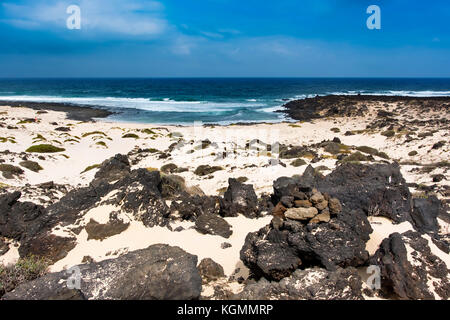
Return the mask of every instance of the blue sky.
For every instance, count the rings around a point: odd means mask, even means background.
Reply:
[[[419,1],[395,0],[277,0],[271,1],[239,0],[48,0],[1,0],[0,5],[0,77],[262,77],[450,77],[450,5],[447,0]],[[70,30],[66,27],[67,7],[74,4],[81,8],[81,30]],[[366,27],[367,7],[374,4],[381,8],[381,30],[370,30]]]

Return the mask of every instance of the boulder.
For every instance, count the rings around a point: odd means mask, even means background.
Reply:
[[[249,218],[255,218],[259,216],[261,211],[258,206],[258,199],[252,185],[241,183],[232,177],[228,181],[229,185],[225,193],[223,198],[220,202],[220,214],[225,217],[233,217],[237,216],[241,214]]]
[[[49,274],[37,279],[19,286],[14,290],[4,295],[3,300],[35,300],[64,299],[135,300],[185,300],[198,299],[201,293],[202,281],[197,268],[197,257],[186,252],[179,248],[161,244],[157,244],[144,249],[128,253],[115,259],[107,260],[101,262],[79,265],[81,284],[80,289],[68,289],[67,284],[72,282],[69,278],[72,274],[65,271]]]
[[[201,214],[197,219],[195,223],[195,229],[199,232],[204,234],[219,235],[225,238],[229,238],[232,234],[231,225],[229,225],[227,221],[218,215],[212,214]]]
[[[10,164],[0,164],[0,171],[5,179],[13,179],[23,174],[24,172],[21,168]]]
[[[205,284],[206,283],[219,279],[225,276],[223,267],[210,258],[203,258],[198,267],[199,272]]]
[[[430,196],[426,198],[413,198],[413,210],[411,214],[412,219],[415,225],[419,231],[424,232],[433,232],[437,233],[439,230],[439,225],[437,219],[441,209],[441,201],[435,196]]]
[[[99,240],[103,240],[107,238],[121,233],[129,227],[129,223],[125,223],[120,220],[112,218],[109,222],[105,224],[101,224],[92,219],[89,222],[85,227],[86,231],[88,235],[88,240],[92,239]]]
[[[219,198],[214,196],[204,196],[197,195],[191,196],[187,194],[183,194],[178,197],[174,199],[170,206],[170,217],[175,220],[178,219],[191,221],[195,221],[200,216],[204,214],[210,214],[219,215]]]
[[[37,172],[44,169],[37,163],[38,162],[27,160],[25,160],[21,162],[20,161],[19,165],[30,170],[34,172]]]

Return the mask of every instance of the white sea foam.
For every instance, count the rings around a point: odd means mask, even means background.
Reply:
[[[437,91],[427,90],[419,91],[397,90],[389,90],[373,92],[359,91],[350,90],[345,92],[330,92],[326,94],[341,95],[355,95],[359,94],[364,95],[373,95],[396,96],[401,96],[422,97],[443,97],[450,96],[450,91]]]
[[[35,102],[62,103],[68,103],[80,105],[87,105],[100,106],[110,108],[121,108],[136,109],[148,111],[167,112],[221,112],[232,111],[241,108],[262,108],[268,105],[263,103],[247,102],[240,103],[238,102],[219,102],[197,101],[175,101],[168,98],[156,101],[145,98],[130,98],[108,97],[69,97],[47,96],[26,96],[0,96],[0,100],[14,101]]]

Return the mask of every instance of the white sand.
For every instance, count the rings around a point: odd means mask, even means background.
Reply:
[[[84,229],[77,237],[77,245],[65,258],[59,261],[51,267],[51,271],[55,272],[74,265],[80,264],[84,256],[90,256],[96,261],[100,261],[118,256],[118,254],[145,248],[153,244],[162,243],[180,247],[190,253],[198,256],[199,262],[204,258],[210,258],[223,266],[226,275],[229,276],[235,271],[236,267],[243,267],[239,257],[239,253],[244,243],[245,238],[248,233],[258,230],[270,222],[272,217],[268,216],[258,219],[249,219],[244,216],[225,218],[232,227],[233,233],[231,237],[227,239],[220,236],[206,235],[201,234],[193,229],[189,229],[179,232],[173,232],[166,228],[159,227],[147,228],[140,222],[132,220],[127,230],[117,235],[108,238],[102,241],[98,240],[87,240],[88,235]],[[232,247],[225,249],[220,248],[223,242],[231,243]],[[184,227],[190,227],[194,223],[184,223]]]
[[[394,224],[390,219],[383,217],[374,217],[372,216],[368,218],[371,225],[373,231],[370,235],[370,239],[366,244],[366,249],[370,255],[373,255],[379,247],[381,243],[384,239],[389,237],[393,233],[403,233],[410,230],[414,230],[412,225],[408,222],[404,222],[399,224]]]

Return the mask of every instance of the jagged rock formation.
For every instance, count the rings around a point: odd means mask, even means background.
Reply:
[[[450,299],[450,274],[447,265],[438,257],[432,253],[427,240],[422,237],[420,233],[409,231],[403,234],[395,233],[390,235],[389,238],[384,239],[380,247],[371,259],[370,263],[380,267],[381,271],[381,292],[387,297],[392,297],[402,299],[433,299],[437,298],[446,299]],[[435,293],[430,291],[430,282]]]

